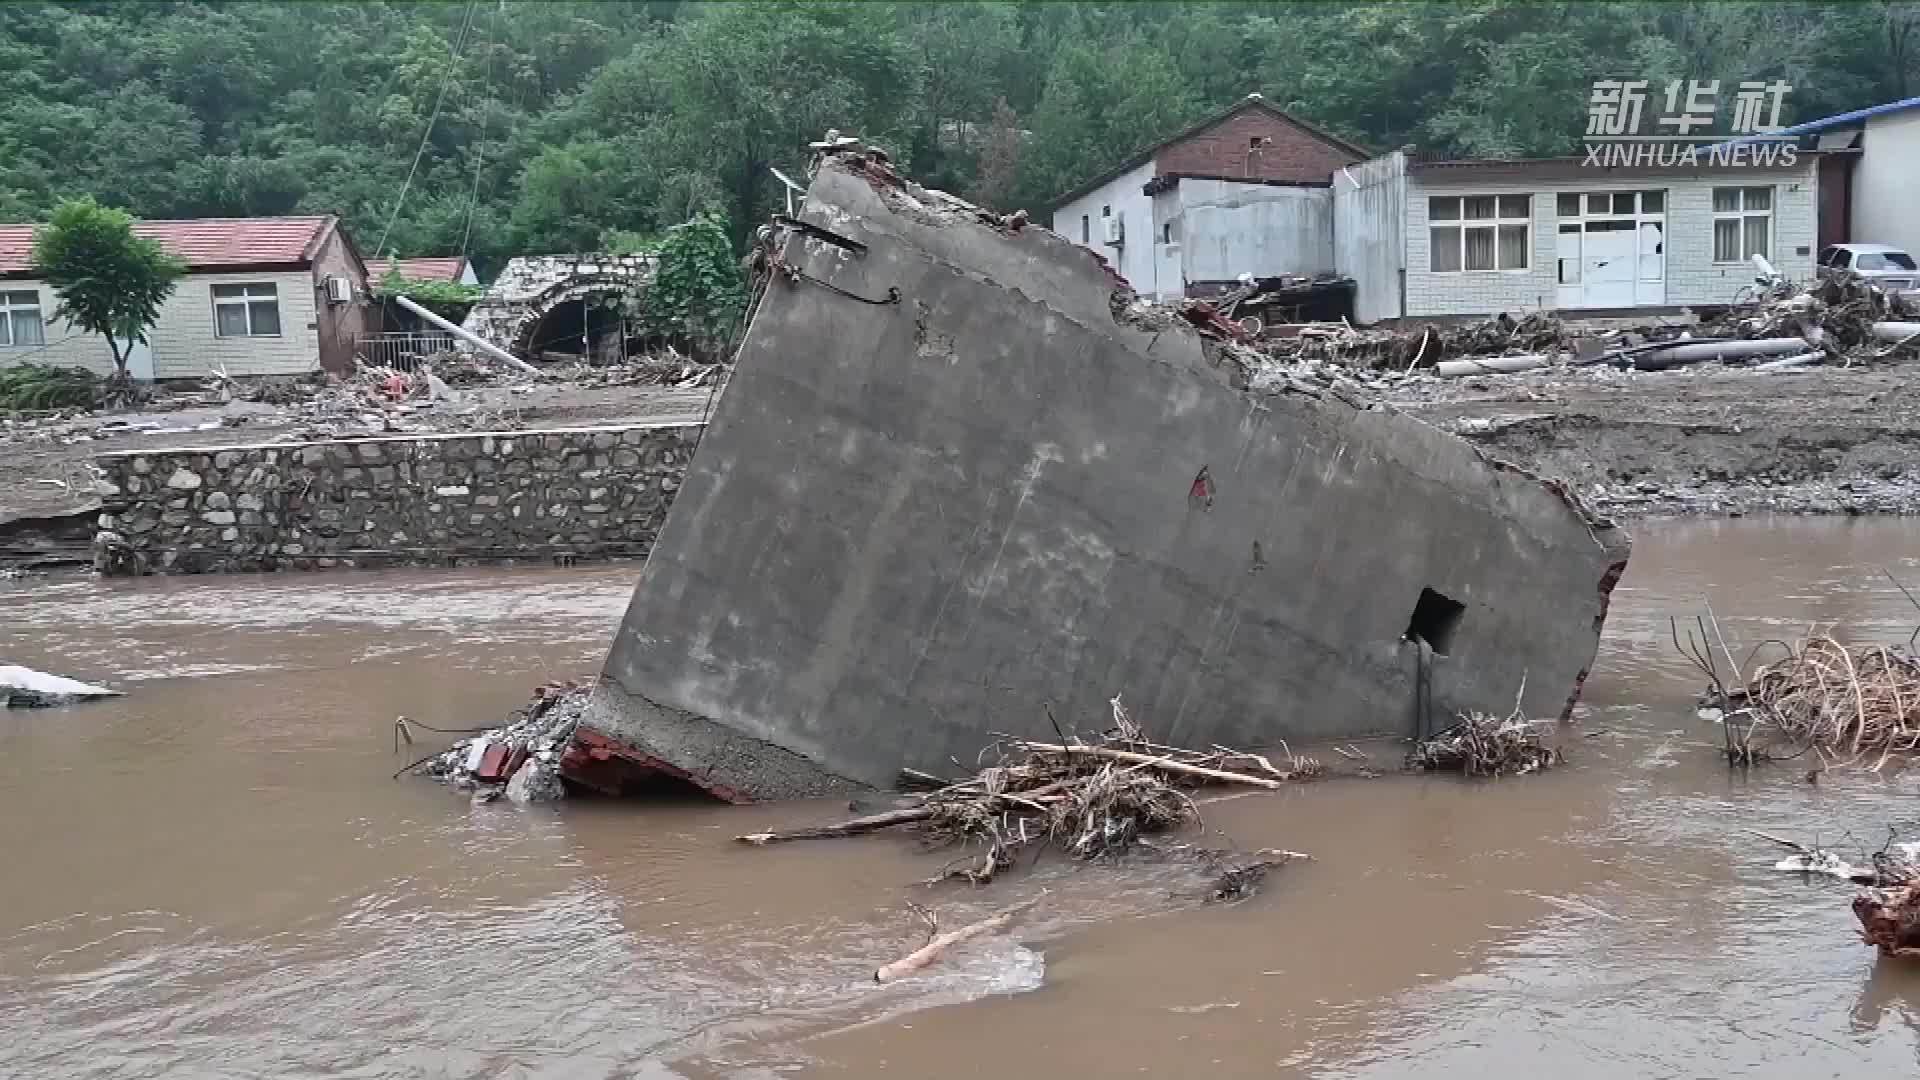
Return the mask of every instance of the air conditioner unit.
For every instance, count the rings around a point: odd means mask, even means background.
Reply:
[[[1119,216],[1111,216],[1104,219],[1105,243],[1110,246],[1120,246],[1124,244],[1123,218]]]
[[[351,279],[344,276],[335,275],[326,277],[325,282],[327,298],[329,302],[339,304],[351,303],[353,299],[353,285]]]

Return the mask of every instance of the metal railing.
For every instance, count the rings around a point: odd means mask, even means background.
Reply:
[[[359,335],[355,342],[355,355],[361,364],[409,372],[417,370],[422,359],[436,354],[455,351],[457,339],[447,331],[428,331],[398,332]]]

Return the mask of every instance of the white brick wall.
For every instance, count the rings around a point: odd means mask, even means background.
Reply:
[[[1166,261],[1156,257],[1158,235],[1154,199],[1143,192],[1144,185],[1155,176],[1155,164],[1149,160],[1055,210],[1052,229],[1058,234],[1102,254],[1140,295],[1177,297],[1184,294],[1181,281],[1157,281],[1157,272],[1167,268]],[[1124,244],[1119,248],[1106,245],[1102,206],[1124,221]],[[1082,242],[1081,219],[1087,220],[1089,239]]]
[[[1516,314],[1557,307],[1557,194],[1564,192],[1601,192],[1663,189],[1666,193],[1666,305],[1725,304],[1754,279],[1750,263],[1724,265],[1713,263],[1712,191],[1715,187],[1768,185],[1774,187],[1773,265],[1796,280],[1811,280],[1817,231],[1817,185],[1814,159],[1809,155],[1791,170],[1724,171],[1712,174],[1669,172],[1601,182],[1545,181],[1531,183],[1439,182],[1415,172],[1410,178],[1406,223],[1406,313],[1410,316]],[[1429,272],[1429,195],[1532,194],[1532,261],[1525,271],[1495,271],[1436,274]]]
[[[201,378],[218,363],[231,375],[300,374],[319,369],[318,333],[315,328],[317,295],[310,272],[191,274],[180,279],[149,333],[156,379]],[[82,367],[104,375],[114,371],[111,351],[103,338],[49,318],[57,303],[54,291],[42,282],[30,280],[0,280],[0,290],[39,292],[48,347],[0,347],[0,367],[22,362]],[[275,283],[279,295],[281,334],[277,337],[221,338],[215,334],[212,294],[213,284]]]

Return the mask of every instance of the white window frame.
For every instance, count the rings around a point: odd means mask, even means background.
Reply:
[[[1670,192],[1663,188],[1596,191],[1584,188],[1579,191],[1555,192],[1556,218],[1559,232],[1574,232],[1581,236],[1581,253],[1585,251],[1585,237],[1592,223],[1607,221],[1632,221],[1636,235],[1635,282],[1664,281],[1667,269],[1664,248],[1667,241],[1666,207],[1670,200]],[[1653,254],[1640,250],[1638,236],[1647,223],[1660,228],[1660,277],[1646,276],[1644,259]],[[1561,287],[1583,286],[1584,258],[1576,259],[1575,274],[1571,280],[1565,280],[1561,260],[1557,257],[1555,269],[1556,283]],[[1649,195],[1657,197],[1661,208],[1654,210],[1647,209]],[[1560,203],[1565,199],[1573,199],[1577,205],[1571,214]],[[1631,200],[1629,210],[1620,210],[1618,200],[1623,195]],[[1596,200],[1605,200],[1605,209],[1596,209]]]
[[[280,307],[277,284],[272,282],[231,282],[210,284],[210,294],[212,298],[215,336],[219,338],[262,337],[276,338],[284,336],[284,313]],[[240,307],[246,311],[246,333],[232,334],[223,331],[220,316],[222,307]],[[274,309],[276,330],[270,332],[260,331],[254,326],[255,308],[263,306],[270,300]],[[222,290],[240,290],[237,295],[221,296]]]
[[[1533,193],[1508,192],[1503,194],[1471,193],[1456,195],[1428,195],[1428,273],[1445,276],[1472,274],[1526,274],[1532,272],[1533,240]],[[1467,231],[1483,229],[1492,232],[1495,266],[1487,269],[1468,269],[1465,263]],[[1499,263],[1501,247],[1499,240],[1501,227],[1523,227],[1526,231],[1522,249],[1524,261],[1519,266],[1501,267]],[[1433,251],[1438,244],[1434,237],[1435,230],[1452,230],[1458,268],[1449,270],[1434,269]],[[1468,219],[1464,216],[1468,200],[1493,199],[1494,217]],[[1506,215],[1504,201],[1517,198],[1525,200],[1525,216]],[[1436,219],[1434,212],[1436,205],[1453,203],[1453,217]]]
[[[38,289],[7,289],[4,282],[0,282],[0,347],[19,348],[40,348],[46,344],[46,318]],[[40,322],[40,341],[16,342],[13,330],[12,312],[32,310]],[[32,303],[24,302],[21,297],[32,297]]]
[[[1777,188],[1771,185],[1742,185],[1712,188],[1710,206],[1717,207],[1721,193],[1730,191],[1736,194],[1736,209],[1727,211],[1713,209],[1711,230],[1709,235],[1710,249],[1714,256],[1712,265],[1729,266],[1747,264],[1750,260],[1745,251],[1746,226],[1748,219],[1760,218],[1766,221],[1766,243],[1761,255],[1772,263],[1777,231],[1775,217],[1779,194]],[[1719,221],[1728,220],[1737,222],[1740,249],[1743,253],[1740,257],[1729,260],[1718,259],[1716,235]],[[1763,210],[1747,210],[1749,194],[1757,190],[1767,190],[1767,208]]]

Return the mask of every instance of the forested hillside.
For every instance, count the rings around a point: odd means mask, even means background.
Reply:
[[[1409,144],[1477,156],[1570,152],[1583,130],[1587,86],[1599,76],[1788,80],[1795,119],[1912,95],[1920,85],[1920,6],[1879,2],[1829,4],[1521,3],[1510,0],[1402,5],[1312,3],[1106,4],[476,3],[7,3],[0,36],[0,221],[38,220],[59,196],[87,193],[147,217],[342,212],[365,249],[427,255],[471,250],[484,264],[512,251],[581,249],[642,238],[703,208],[717,209],[744,232],[779,196],[767,166],[802,167],[805,142],[836,126],[888,145],[920,178],[1000,206],[1035,205],[1140,147],[1253,90],[1332,131],[1379,148]]]

